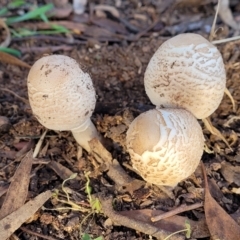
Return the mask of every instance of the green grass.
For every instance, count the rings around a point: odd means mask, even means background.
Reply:
[[[20,57],[21,56],[21,52],[15,49],[3,47],[0,47],[0,51],[3,52],[8,53],[17,57]]]
[[[53,9],[54,5],[52,4],[48,4],[41,7],[39,7],[23,15],[19,16],[10,17],[6,19],[6,24],[9,25],[15,23],[24,21],[28,20],[39,19],[39,18],[43,20],[45,22],[49,21],[48,20],[46,16],[46,13],[51,10]]]

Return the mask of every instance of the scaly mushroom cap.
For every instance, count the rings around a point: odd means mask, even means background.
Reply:
[[[77,62],[73,59],[67,56],[59,55],[51,55],[43,57],[34,63],[34,64],[30,70],[27,81],[29,99],[32,110],[34,114],[42,125],[43,125],[47,128],[55,130],[71,130],[82,125],[87,125],[86,121],[90,118],[95,107],[96,102],[95,91],[89,74],[83,72]]]
[[[162,106],[168,108],[184,108],[188,110],[199,119],[205,118],[212,114],[218,107],[222,99],[226,83],[226,75],[223,62],[222,57],[218,49],[207,40],[198,34],[187,33],[178,35],[166,41],[160,46],[151,59],[147,67],[144,78],[145,90],[152,103],[158,107]]]
[[[154,109],[141,114],[132,122],[128,130],[126,139],[128,152],[129,152],[133,166],[147,182],[160,185],[174,186],[191,175],[196,169],[200,161],[203,151],[204,143],[204,139],[201,127],[194,116],[186,110],[182,109]]]

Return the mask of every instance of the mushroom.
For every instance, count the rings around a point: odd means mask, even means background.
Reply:
[[[156,109],[150,110],[139,115],[131,124],[127,132],[126,143],[127,149],[130,155],[133,166],[146,181],[153,184],[174,187],[181,181],[190,176],[196,169],[201,159],[203,153],[204,141],[202,130],[196,118],[189,112],[183,109],[175,109]]]
[[[152,57],[147,67],[144,77],[144,83],[146,92],[152,103],[158,107],[175,108],[183,108],[189,110],[197,119],[203,119],[211,115],[218,107],[223,97],[226,83],[226,74],[222,57],[218,49],[207,40],[198,34],[188,33],[184,33],[176,36],[168,40],[161,45]]]
[[[27,82],[30,105],[35,116],[42,125],[49,129],[63,131],[68,130],[72,131],[74,137],[79,144],[82,147],[89,152],[90,148],[88,142],[95,137],[99,138],[98,133],[90,118],[95,107],[96,101],[95,92],[91,78],[88,73],[83,72],[78,63],[73,59],[67,56],[59,55],[48,55],[50,56],[45,56],[35,62],[29,72]]]

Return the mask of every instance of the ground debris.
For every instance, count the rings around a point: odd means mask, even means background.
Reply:
[[[33,152],[29,151],[22,160],[14,175],[12,179],[5,198],[0,211],[0,219],[2,219],[18,209],[25,203],[27,197],[30,178],[30,174],[32,166],[32,156]]]
[[[228,213],[223,210],[216,201],[211,195],[208,186],[208,182],[205,168],[202,162],[202,169],[204,177],[205,187],[205,195],[204,206],[206,222],[211,236],[215,239],[223,239],[234,240],[239,238],[240,234],[240,227]]]
[[[35,198],[31,200],[21,207],[4,218],[0,220],[0,226],[1,238],[5,240],[6,239],[11,236],[12,233],[16,230],[28,219],[48,200],[51,196],[52,195],[51,191],[47,191],[40,194]]]

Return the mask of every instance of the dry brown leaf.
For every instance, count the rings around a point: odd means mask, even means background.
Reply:
[[[177,232],[175,231],[186,229],[185,225],[186,221],[191,225],[191,238],[199,238],[208,237],[209,233],[206,224],[204,220],[202,220],[195,222],[190,220],[186,217],[179,216],[175,216],[153,223],[150,218],[164,212],[159,210],[152,210],[148,209],[142,210],[122,211],[118,212],[114,211],[112,207],[112,198],[108,196],[109,197],[105,197],[99,194],[99,198],[101,202],[104,214],[108,216],[113,222],[119,225],[125,226],[155,237],[158,239],[164,239],[169,236],[173,232]],[[184,235],[177,234],[170,237],[171,240],[176,240],[185,239]]]
[[[3,52],[0,51],[0,62],[9,64],[14,65],[21,66],[19,67],[31,68],[31,66],[30,65],[15,57],[7,53]]]
[[[51,191],[47,191],[43,193],[42,193],[36,197],[32,200],[31,200],[12,213],[1,220],[0,221],[0,227],[1,239],[4,240],[11,236],[17,229],[35,213],[51,196],[52,195]]]
[[[124,37],[118,34],[113,33],[107,29],[102,28],[94,25],[90,26],[87,27],[84,33],[84,34],[89,37],[92,37],[97,40],[100,41],[104,39],[109,39],[113,41],[118,41],[124,38]]]
[[[140,219],[136,219],[132,218],[132,219],[128,216],[126,216],[120,212],[117,212],[113,210],[112,200],[113,200],[110,196],[106,197],[102,196],[104,195],[99,195],[99,198],[101,203],[102,209],[104,214],[109,217],[112,221],[113,222],[119,225],[134,229],[138,231],[143,232],[159,239],[163,239],[170,235],[172,233],[167,231],[163,229],[159,228],[153,224],[147,223],[143,221],[145,220]],[[184,236],[176,235],[175,235],[170,239],[175,240],[181,240],[185,239]],[[136,215],[138,214],[134,214],[132,215]]]
[[[159,210],[141,209],[143,210],[124,211],[118,212],[121,214],[125,216],[129,217],[129,219],[134,219],[142,221],[148,224],[152,224],[160,229],[171,232],[173,232],[171,233],[185,229],[186,229],[186,225],[185,227],[186,222],[190,224],[191,232],[191,237],[194,238],[200,238],[209,237],[209,232],[207,228],[206,223],[204,220],[195,221],[191,220],[186,217],[175,215],[157,222],[153,223],[150,219],[154,216],[157,216],[162,214],[166,212]]]
[[[240,227],[229,214],[225,212],[223,208],[219,205],[211,195],[209,190],[207,177],[205,168],[202,162],[202,169],[204,177],[205,187],[205,197],[204,206],[206,222],[211,235],[212,240],[213,239],[228,240],[234,240],[239,239],[240,233]]]
[[[239,179],[240,173],[240,166],[234,166],[226,162],[224,162],[221,164],[222,166],[220,170],[220,171],[224,178],[229,184],[234,183],[238,186],[240,186],[240,177]]]
[[[32,166],[32,155],[33,153],[31,149],[22,160],[15,173],[11,181],[11,183],[8,189],[7,194],[2,205],[0,213],[0,219],[1,219],[10,214],[22,206],[25,202],[27,197],[30,178],[30,174]]]
[[[129,34],[124,25],[120,23],[107,18],[92,17],[91,21],[96,25],[103,28],[108,30],[114,33],[118,33],[127,35],[128,34]]]
[[[51,168],[62,180],[64,180],[68,178],[72,175],[74,174],[71,170],[59,163],[55,161],[52,161],[46,165]],[[71,180],[70,179],[70,183],[71,181],[73,182],[77,180],[79,180],[81,179],[77,176],[75,179]]]
[[[8,189],[10,184],[7,184],[3,186],[0,186],[0,197],[6,193]]]

